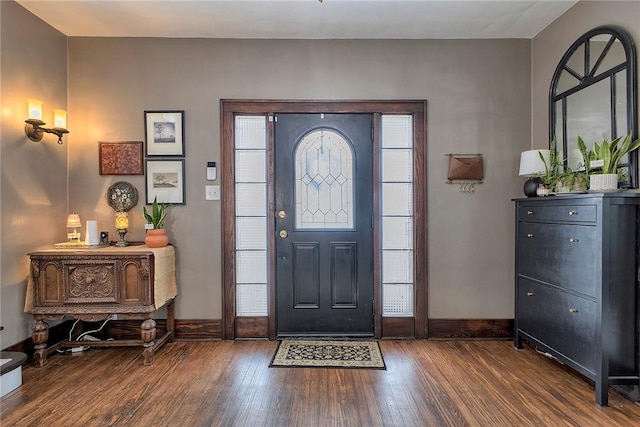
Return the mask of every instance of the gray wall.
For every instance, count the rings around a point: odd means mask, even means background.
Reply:
[[[519,153],[531,146],[544,147],[547,143],[547,96],[549,82],[557,61],[576,37],[594,26],[610,23],[624,25],[638,41],[638,2],[580,2],[532,40],[321,41],[82,38],[68,38],[69,135],[62,147],[50,136],[42,143],[31,143],[23,134],[26,97],[40,97],[45,103],[45,114],[67,102],[66,39],[12,2],[2,2],[1,6],[2,41],[1,50],[3,114],[1,136],[1,283],[3,348],[29,336],[32,317],[22,314],[23,294],[29,265],[25,253],[65,239],[65,213],[75,209],[84,220],[97,219],[100,227],[114,233],[113,212],[103,197],[109,185],[122,178],[134,184],[144,198],[144,182],[141,176],[108,177],[98,175],[97,141],[143,140],[143,111],[151,109],[185,109],[187,205],[174,207],[166,227],[178,251],[179,294],[176,316],[184,319],[221,318],[220,203],[204,201],[205,161],[220,161],[219,104],[220,98],[327,99],[428,99],[429,317],[434,318],[509,318],[513,316],[513,208],[510,198],[521,196],[522,179],[517,177]],[[487,178],[474,195],[461,195],[456,185],[446,185],[446,153],[484,153]],[[144,238],[141,203],[132,213],[129,240]]]
[[[529,146],[530,118],[530,44],[529,40],[413,41],[333,41],[70,38],[69,43],[69,100],[74,119],[70,138],[70,206],[86,219],[95,219],[113,233],[113,213],[103,200],[107,187],[121,177],[98,176],[97,141],[144,140],[143,111],[153,109],[184,109],[186,113],[186,206],[173,207],[167,227],[178,252],[180,293],[175,314],[179,318],[221,318],[221,271],[220,202],[204,201],[206,160],[220,162],[219,99],[224,98],[339,99],[428,99],[429,280],[430,294],[429,315],[433,318],[509,318],[513,316],[513,218],[510,198],[520,194],[522,182],[516,178],[519,153]],[[459,193],[457,185],[446,185],[446,153],[483,153],[486,160],[486,180],[472,196]],[[134,210],[129,237],[134,240],[143,238],[142,205]],[[143,177],[127,176],[128,180],[144,195]]]
[[[640,41],[640,1],[580,1],[559,18],[537,35],[532,41],[532,148],[547,148],[549,143],[548,130],[548,97],[551,80],[556,67],[564,54],[571,44],[583,34],[595,27],[603,25],[619,25],[627,30],[636,44],[636,50]],[[638,76],[640,80],[640,67]]]
[[[54,108],[67,109],[67,38],[14,2],[0,1],[1,39],[0,43],[1,73],[2,126],[0,133],[0,322],[5,328],[0,335],[0,348],[5,348],[29,336],[33,318],[23,313],[25,289],[29,266],[27,253],[66,239],[67,190],[67,144],[60,146],[54,136],[47,134],[41,142],[31,142],[24,133],[24,121],[27,117],[27,98],[37,98],[43,100],[43,120],[52,125]]]

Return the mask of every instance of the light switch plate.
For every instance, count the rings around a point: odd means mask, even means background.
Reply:
[[[207,185],[206,187],[205,185],[205,200],[220,200],[220,186],[216,185],[210,185],[212,186]]]

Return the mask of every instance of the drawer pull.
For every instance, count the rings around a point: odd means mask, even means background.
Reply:
[[[527,233],[527,238],[533,238],[534,236],[534,234],[532,233]]]
[[[532,297],[530,296],[534,296],[534,293],[530,291],[528,291],[527,294],[527,296]]]
[[[527,210],[526,214],[528,215],[532,215],[536,213],[535,212],[531,210]]]
[[[575,238],[569,238],[569,242],[572,243],[577,243],[579,240]]]
[[[572,313],[576,313],[579,311],[575,308],[569,308],[569,312]]]
[[[574,216],[578,214],[578,212],[574,210],[572,210],[568,212],[569,216]]]

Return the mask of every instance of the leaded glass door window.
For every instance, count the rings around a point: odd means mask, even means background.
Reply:
[[[329,129],[318,129],[312,131],[303,137],[296,149],[294,157],[295,161],[295,195],[296,229],[353,229],[354,204],[353,199],[353,155],[351,146],[344,137],[337,132]]]

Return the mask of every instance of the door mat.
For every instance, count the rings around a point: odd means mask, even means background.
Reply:
[[[379,346],[378,341],[336,341],[314,340],[282,340],[279,344],[269,367],[310,367],[333,368],[387,369]]]

